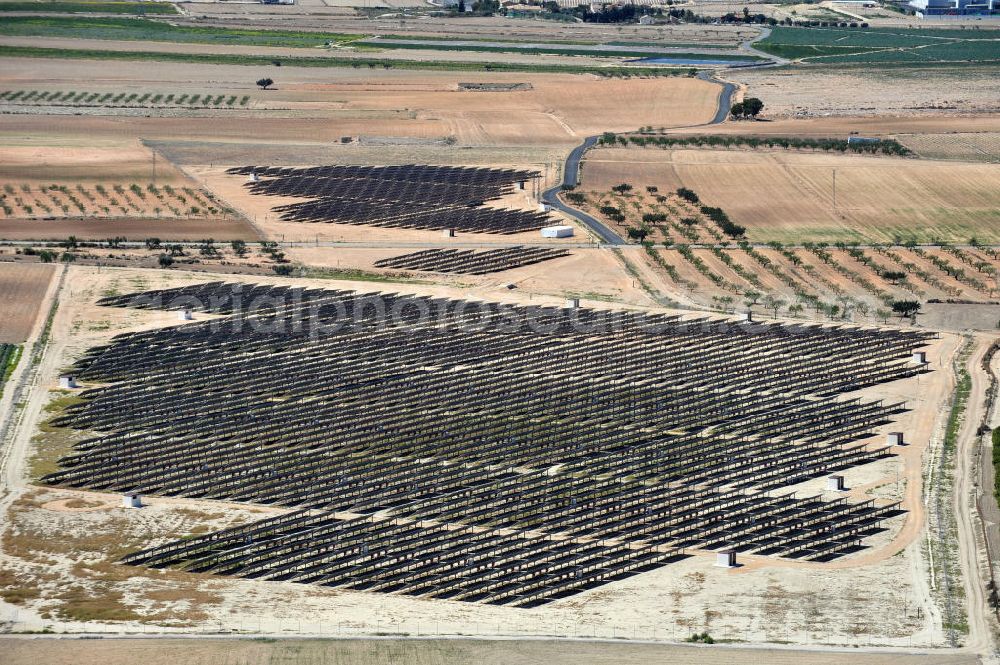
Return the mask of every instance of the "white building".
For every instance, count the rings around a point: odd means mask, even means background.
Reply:
[[[915,10],[918,16],[961,15],[967,15],[990,14],[1000,11],[1000,0],[910,0],[909,7]]]
[[[574,233],[574,230],[572,226],[564,225],[545,227],[541,229],[541,236],[548,238],[555,238],[572,237]]]

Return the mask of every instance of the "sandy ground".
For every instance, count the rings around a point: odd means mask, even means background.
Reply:
[[[239,218],[232,217],[224,219],[178,219],[134,218],[112,219],[90,218],[70,218],[45,221],[34,219],[0,219],[0,240],[62,241],[71,236],[81,240],[104,240],[115,237],[121,237],[131,241],[142,241],[148,238],[158,238],[164,241],[187,241],[196,242],[209,238],[219,241],[242,239],[247,241],[256,240],[259,236],[252,227]]]
[[[51,137],[47,140],[43,139],[27,142],[13,138],[0,144],[0,182],[39,184],[61,183],[60,180],[88,183],[113,181],[127,184],[131,182],[151,182],[154,177],[152,153],[138,141],[112,139],[105,143],[92,137],[86,137],[87,149],[77,149],[71,144],[61,143],[53,146]],[[174,185],[189,184],[183,174],[161,159],[156,166],[155,177],[158,183]]]
[[[151,509],[132,511],[109,507],[115,502],[98,499],[93,511],[52,510],[73,495],[55,489],[9,497],[19,530],[70,534],[80,518],[88,522],[91,541],[61,541],[60,546],[40,535],[3,556],[3,566],[19,575],[41,575],[42,605],[54,608],[50,588],[62,588],[70,579],[106,594],[121,593],[122,602],[155,611],[162,630],[196,611],[210,616],[195,623],[264,632],[347,634],[371,632],[586,635],[680,639],[691,632],[707,630],[717,638],[811,644],[885,644],[905,647],[941,645],[941,633],[932,607],[927,603],[915,537],[921,530],[921,514],[913,499],[919,495],[919,456],[935,430],[929,422],[941,417],[935,405],[946,395],[948,372],[936,371],[917,380],[903,381],[865,392],[865,396],[908,400],[914,409],[900,417],[896,426],[913,433],[910,445],[897,460],[847,471],[847,483],[859,497],[868,494],[884,499],[902,498],[911,511],[906,518],[897,518],[886,533],[873,540],[874,549],[832,564],[791,563],[760,557],[744,557],[744,567],[729,572],[713,568],[714,555],[698,555],[656,571],[616,583],[538,609],[524,610],[322,589],[292,584],[262,584],[247,580],[197,578],[197,592],[219,598],[210,602],[191,600],[186,610],[155,599],[164,593],[187,593],[183,581],[147,570],[130,570],[124,580],[113,566],[99,578],[75,576],[74,559],[90,557],[98,539],[116,536],[134,544],[157,542],[192,524],[181,501],[155,502]],[[50,397],[56,371],[89,346],[123,330],[161,325],[173,319],[169,314],[96,308],[90,303],[101,294],[213,279],[192,274],[71,267],[53,327],[53,341],[41,367],[27,413],[33,423]],[[6,613],[24,627],[49,623],[61,630],[82,628],[23,606],[16,611],[7,604]],[[388,290],[453,296],[465,292],[457,288],[413,283]],[[955,344],[955,338],[946,335],[930,349],[936,370]],[[545,297],[517,289],[506,297],[515,301],[560,304],[560,297]],[[24,451],[32,430],[21,428],[15,450]],[[224,507],[211,511],[230,517],[239,517]],[[339,282],[321,281],[302,283],[338,287]],[[89,622],[87,630],[105,630],[99,622]],[[801,487],[806,494],[822,491],[822,487]],[[252,281],[281,281],[276,278],[259,278]],[[355,285],[372,291],[372,283]],[[205,511],[204,501],[193,507]]]
[[[791,665],[806,662],[815,665],[969,665],[978,662],[973,655],[838,652],[834,651],[798,651],[791,649],[744,649],[725,646],[708,647],[690,646],[627,645],[595,642],[432,640],[410,640],[284,641],[273,644],[226,640],[179,640],[61,641],[41,639],[7,640],[5,646],[8,665],[34,665],[43,656],[50,665],[130,665],[139,662],[149,665],[170,665],[181,660],[190,665],[253,665],[278,662],[296,665],[323,663],[334,665],[387,665],[391,663],[410,663],[425,665],[536,663],[567,665],[583,662],[593,665],[615,665],[626,662],[638,665],[665,665],[697,662],[704,665],[728,665],[734,663],[749,665]]]
[[[573,248],[569,256],[501,272],[479,276],[467,275],[443,275],[431,273],[411,272],[409,281],[430,282],[463,289],[468,296],[487,299],[507,299],[512,291],[509,286],[514,284],[515,292],[535,303],[535,297],[550,296],[563,299],[575,296],[588,306],[610,301],[631,306],[648,306],[654,304],[649,296],[623,271],[621,262],[614,253],[606,249],[585,249]],[[379,259],[413,250],[391,249],[296,248],[288,250],[289,256],[310,266],[326,266],[331,268],[373,270],[372,264]],[[399,271],[381,271],[374,271],[394,273]]]
[[[566,224],[576,227],[575,237],[560,239],[545,239],[536,231],[508,234],[466,233],[458,232],[454,238],[445,240],[441,230],[427,230],[400,228],[384,228],[375,226],[325,223],[304,223],[283,221],[272,209],[277,206],[301,202],[302,198],[256,195],[249,193],[246,187],[246,177],[225,174],[228,166],[194,166],[185,168],[189,173],[228,205],[247,218],[269,238],[286,241],[380,242],[401,245],[417,242],[474,242],[511,244],[521,242],[550,244],[556,246],[570,242],[586,242],[586,230],[558,211],[550,213],[552,224]],[[538,205],[530,188],[522,191],[516,190],[500,199],[487,202],[488,207],[517,209],[535,211]],[[555,176],[555,171],[551,166],[548,170],[550,179]],[[504,168],[504,164],[492,164],[497,168]],[[539,172],[547,170],[538,168]]]
[[[922,157],[936,159],[1000,162],[1000,132],[963,132],[961,133],[917,134],[902,134],[895,138]]]
[[[220,138],[231,132],[243,139],[253,136],[275,140],[339,140],[341,136],[365,134],[400,136],[454,135],[462,144],[576,143],[583,137],[607,130],[623,131],[647,125],[677,127],[704,123],[714,116],[719,86],[691,78],[605,79],[589,75],[429,72],[281,67],[269,68],[217,65],[180,67],[175,63],[115,63],[113,68],[100,61],[70,61],[7,58],[0,85],[40,89],[79,79],[88,80],[88,90],[120,90],[130,86],[174,92],[212,82],[219,94],[249,89],[257,77],[266,74],[278,81],[274,106],[293,102],[298,89],[313,108],[319,101],[343,112],[336,120],[308,120],[309,108],[301,108],[301,118],[136,118],[126,125],[146,138],[214,136]],[[531,82],[531,90],[497,93],[459,91],[458,82]],[[0,132],[13,131],[38,119],[3,116]],[[448,130],[434,134],[427,130],[428,122],[437,122]],[[49,121],[57,126],[73,120],[61,117]],[[419,131],[408,130],[408,120],[416,121]],[[616,104],[620,99],[630,99],[626,108]],[[362,125],[380,119],[384,124]],[[235,82],[216,86],[217,81]]]
[[[746,227],[751,240],[788,242],[853,240],[872,242],[892,241],[895,236],[926,242],[932,238],[950,242],[963,242],[974,236],[988,242],[999,242],[1000,191],[992,185],[1000,176],[1000,166],[978,163],[942,163],[894,158],[785,151],[717,150],[670,150],[648,149],[601,149],[590,152],[584,165],[582,187],[603,192],[619,182],[633,180],[635,185],[656,185],[665,191],[684,186],[694,190],[706,204],[723,208],[733,221]],[[836,204],[833,199],[834,171],[836,176]]]
[[[116,236],[138,241],[155,236],[163,240],[241,239],[254,240],[259,235],[241,216],[228,211],[194,180],[136,140],[114,140],[106,143],[92,137],[87,145],[70,141],[63,145],[26,145],[16,139],[0,147],[0,197],[5,209],[0,215],[0,240],[64,240],[70,236],[85,240],[102,240]],[[142,197],[131,190],[133,186],[139,187]],[[66,187],[65,192],[51,190],[57,186]],[[156,195],[149,190],[150,185],[156,188]]]
[[[747,96],[758,97],[765,102],[765,115],[770,118],[801,117],[910,115],[915,114],[952,115],[960,113],[1000,113],[1000,84],[997,80],[994,67],[959,67],[937,70],[884,68],[871,67],[844,70],[836,68],[824,69],[795,68],[728,71],[726,77],[747,86]]]
[[[437,36],[527,40],[612,41],[626,40],[667,44],[710,43],[734,46],[758,33],[758,28],[750,26],[700,25],[643,26],[636,24],[566,24],[548,21],[514,20],[497,17],[460,17],[402,16],[388,12],[371,18],[364,14],[325,16],[329,9],[316,13],[304,5],[278,8],[228,3],[194,4],[190,11],[201,19],[223,25],[245,25],[249,22],[268,27],[298,27],[350,33],[377,34],[407,34],[413,36]],[[334,0],[324,0],[332,5]]]
[[[891,136],[899,134],[952,133],[958,132],[969,133],[1000,132],[1000,113],[973,115],[923,115],[835,116],[819,118],[792,118],[764,119],[755,122],[747,121],[728,121],[722,124],[705,127],[670,130],[668,133],[757,135],[820,137],[847,137],[852,131],[864,136]]]
[[[0,335],[0,342],[13,343],[21,343],[27,339],[36,321],[43,298],[55,271],[55,267],[50,265],[31,265],[23,266],[0,263]]]

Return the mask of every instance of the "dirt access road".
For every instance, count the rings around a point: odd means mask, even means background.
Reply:
[[[172,665],[181,662],[191,665],[261,665],[280,662],[285,665],[325,664],[332,665],[386,665],[393,663],[420,665],[454,665],[470,663],[485,665],[508,665],[512,663],[545,663],[549,665],[574,665],[583,662],[593,665],[660,665],[698,663],[702,665],[797,665],[805,663],[812,665],[972,665],[978,662],[975,656],[964,654],[908,654],[888,651],[871,653],[831,650],[758,649],[721,646],[626,644],[594,641],[512,640],[485,641],[481,640],[287,640],[274,641],[207,639],[116,639],[112,640],[22,639],[6,639],[2,646],[6,665],[35,665],[43,661],[49,665]]]
[[[993,629],[995,624],[989,606],[981,562],[980,528],[974,519],[976,495],[978,491],[975,465],[982,439],[976,432],[983,416],[983,409],[989,378],[982,368],[982,360],[995,335],[984,335],[975,339],[976,345],[964,365],[971,377],[971,390],[969,395],[967,411],[958,436],[958,453],[956,459],[953,505],[957,516],[959,541],[959,553],[967,601],[968,623],[968,638],[966,647],[975,652],[992,655],[988,662],[998,662],[995,647]]]

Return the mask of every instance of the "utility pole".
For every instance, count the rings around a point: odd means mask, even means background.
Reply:
[[[152,182],[155,187],[156,181],[156,154],[155,149],[152,152]]]

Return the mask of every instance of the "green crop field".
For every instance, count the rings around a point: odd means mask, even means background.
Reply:
[[[496,44],[492,45],[441,43],[407,43],[394,40],[386,44],[384,48],[446,51],[533,54],[619,58],[646,58],[665,57],[680,60],[697,60],[706,58],[721,59],[737,62],[758,62],[763,60],[755,56],[749,55],[720,54],[719,56],[691,53],[663,51],[597,50],[578,47],[540,46],[520,46],[516,44],[504,45]],[[382,39],[359,42],[357,44],[376,47]]]
[[[174,5],[166,2],[61,2],[57,1],[49,2],[12,1],[10,2],[0,2],[0,12],[33,12],[56,13],[97,13],[120,14],[142,14],[175,15],[179,13]]]
[[[485,71],[581,74],[592,74],[611,77],[627,77],[638,76],[657,77],[693,75],[697,70],[687,67],[670,68],[666,67],[603,66],[515,63],[439,61],[435,60],[399,60],[380,58],[320,57],[284,57],[279,60],[284,66],[321,67],[359,67],[416,70],[481,72]],[[183,62],[211,64],[259,66],[272,64],[275,60],[274,56],[231,54],[202,54],[163,52],[73,49],[10,46],[0,46],[0,57],[14,57],[140,61]]]
[[[858,64],[871,63],[875,64],[902,63],[915,65],[949,63],[987,63],[1000,61],[1000,31],[994,30],[815,28],[776,27],[768,38],[754,44],[759,50],[778,56],[816,64]]]
[[[350,42],[362,36],[315,32],[245,29],[193,26],[178,26],[155,20],[135,18],[51,17],[6,17],[0,24],[0,35],[79,38],[105,40],[148,41],[295,47],[316,47],[328,42]]]

